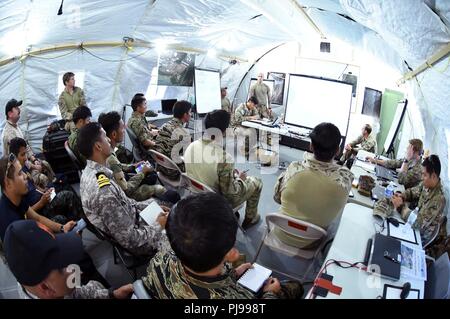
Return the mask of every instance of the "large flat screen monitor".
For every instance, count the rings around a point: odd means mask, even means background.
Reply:
[[[215,70],[211,70],[196,68],[195,71],[195,100],[197,113],[201,114],[210,112],[216,110],[221,109],[220,79],[220,75],[219,71]]]
[[[352,85],[340,81],[296,74],[290,74],[289,84],[284,122],[291,125],[312,129],[317,125],[323,122],[330,122],[336,125],[339,129],[342,136],[346,136],[348,127],[352,96]]]

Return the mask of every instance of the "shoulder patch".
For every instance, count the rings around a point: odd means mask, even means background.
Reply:
[[[103,173],[102,174],[101,172],[96,174],[97,180],[97,181],[99,188],[110,185],[110,181],[108,177]]]

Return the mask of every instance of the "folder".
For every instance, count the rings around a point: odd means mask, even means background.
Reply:
[[[375,234],[374,238],[367,270],[373,273],[390,279],[396,281],[400,279],[401,263],[402,259],[401,254],[401,244],[400,240],[390,237],[379,234]]]

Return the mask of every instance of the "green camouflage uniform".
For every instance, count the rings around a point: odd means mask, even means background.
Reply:
[[[204,139],[200,139],[190,144],[186,150],[185,155],[185,164],[187,174],[193,178],[207,185],[225,197],[230,203],[233,209],[246,201],[245,218],[252,219],[256,217],[258,204],[263,184],[260,178],[248,176],[245,181],[234,175],[234,159],[219,145],[210,140]]]
[[[80,106],[87,106],[83,90],[78,87],[73,87],[73,94],[70,94],[65,88],[61,94],[60,94],[58,102],[59,107],[62,118],[66,120],[66,124],[65,129],[72,132],[75,128],[75,125],[72,120],[73,113],[76,108]]]
[[[264,83],[255,83],[250,89],[250,96],[254,96],[257,98],[258,102],[257,108],[259,113],[260,117],[272,119],[274,115],[269,115],[268,108],[269,105],[270,107],[270,89],[268,85]]]
[[[225,97],[221,99],[221,108],[229,113],[231,113],[232,109],[231,108],[231,104],[230,100],[226,97]]]
[[[256,134],[256,130],[251,128],[247,128],[242,126],[242,122],[248,120],[249,117],[254,116],[259,114],[256,108],[252,109],[253,110],[248,109],[245,103],[241,103],[235,111],[231,121],[231,125],[234,129],[234,133],[239,136],[243,136],[245,139],[244,149],[243,151],[247,157],[249,156],[250,148],[254,147],[254,145],[250,145],[250,137],[252,134]]]
[[[79,132],[79,128],[75,128],[72,132],[68,139],[68,144],[70,148],[81,164],[83,168],[84,167],[86,166],[86,158],[80,153],[77,145],[77,141]]]
[[[164,194],[166,190],[163,186],[159,185],[151,185],[141,184],[145,177],[145,173],[139,173],[134,175],[127,181],[124,173],[135,173],[135,166],[128,164],[122,164],[118,159],[115,152],[111,152],[111,154],[107,160],[107,165],[113,173],[114,178],[117,183],[122,189],[128,197],[132,198],[138,201],[146,200],[150,198],[155,195],[160,195]]]
[[[365,139],[362,134],[356,138],[356,139],[349,143],[352,148],[352,150],[350,151],[346,151],[344,155],[342,156],[341,160],[344,161],[348,159],[353,155],[357,154],[359,150],[364,150],[368,152],[375,153],[377,144],[376,140],[371,134]],[[359,145],[359,147],[356,146]]]
[[[237,274],[230,264],[224,264],[223,271],[221,275],[206,278],[190,273],[185,269],[172,250],[165,252],[158,252],[151,260],[147,269],[147,274],[142,279],[152,298],[161,299],[253,299],[258,297],[254,293],[237,283]],[[267,299],[290,298],[298,298],[303,294],[303,289],[300,284],[294,285],[282,285],[280,293],[276,294],[269,292],[264,293],[262,298]]]
[[[160,226],[156,221],[150,225],[139,219],[139,213],[149,205],[153,200],[151,199],[144,201],[138,202],[132,199],[128,198],[121,188],[113,179],[113,172],[105,166],[88,159],[86,167],[82,173],[80,184],[80,190],[83,208],[86,216],[94,226],[115,239],[121,246],[136,254],[143,255],[153,254],[155,249],[159,249],[167,243],[167,239]]]
[[[151,133],[151,129],[149,128],[148,123],[144,115],[143,115],[136,111],[135,110],[132,114],[132,115],[128,121],[128,126],[134,133],[142,145],[145,140],[153,140],[153,137]],[[144,147],[142,148],[146,148],[148,147]]]
[[[398,173],[398,180],[399,184],[404,185],[405,189],[408,189],[419,185],[422,180],[422,170],[421,159],[417,160],[416,159],[412,159],[407,162],[407,172],[402,171]],[[384,166],[390,169],[396,169],[401,167],[403,163],[403,159],[396,160],[387,160]]]
[[[439,222],[444,210],[446,202],[441,183],[440,183],[433,189],[426,189],[422,183],[415,187],[406,190],[404,194],[406,202],[411,202],[418,201],[418,205],[419,211],[418,216],[413,226],[419,230],[421,235],[422,243],[423,244],[427,243],[431,238]],[[374,206],[374,214],[386,217],[393,215],[394,211],[394,207],[390,199],[384,198]],[[406,221],[412,211],[405,204],[401,211],[402,218]]]
[[[163,125],[160,129],[159,133],[155,141],[155,150],[165,155],[173,160],[177,164],[181,171],[185,172],[184,162],[177,163],[178,159],[174,156],[172,156],[172,152],[175,146],[180,143],[175,149],[176,155],[181,155],[186,146],[190,143],[191,139],[189,132],[185,129],[184,129],[182,121],[175,117]],[[178,180],[180,176],[178,172],[174,170],[170,170],[160,165],[159,164],[158,169],[162,174],[173,180]]]

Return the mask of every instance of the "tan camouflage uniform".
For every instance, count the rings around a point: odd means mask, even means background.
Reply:
[[[155,249],[159,249],[166,239],[159,224],[155,221],[153,225],[146,225],[144,221],[140,221],[138,217],[140,212],[150,204],[152,200],[138,202],[132,199],[128,198],[121,188],[113,179],[113,173],[108,168],[88,159],[87,165],[82,174],[80,184],[80,190],[83,208],[87,218],[97,228],[111,236],[122,246],[137,254],[147,255],[153,253]]]
[[[246,128],[241,125],[243,121],[247,121],[249,117],[256,116],[254,115],[259,115],[257,109],[255,108],[251,110],[247,108],[246,104],[242,102],[235,111],[231,121],[231,125],[234,129],[235,135],[242,136],[245,138],[244,152],[246,156],[248,156],[251,148],[252,148],[256,145],[250,145],[250,137],[252,134],[256,134],[256,130],[251,128]]]
[[[172,156],[172,151],[176,144],[183,143],[178,145],[175,151],[178,150],[177,155],[184,151],[185,147],[190,143],[191,139],[189,132],[183,127],[183,122],[179,119],[174,117],[169,121],[163,125],[160,129],[159,133],[155,140],[155,150],[165,155],[170,158],[176,162],[181,171],[185,172],[185,167],[183,162],[177,163],[177,159]],[[173,180],[179,180],[180,174],[176,171],[167,169],[163,166],[159,165],[157,169],[163,174]]]
[[[408,189],[419,185],[422,180],[422,170],[421,159],[418,160],[414,159],[410,159],[407,164],[407,172],[402,171],[398,173],[398,180],[399,184],[404,185],[405,189]],[[387,160],[384,166],[390,169],[396,169],[401,167],[403,163],[403,158],[398,160]]]
[[[3,134],[2,138],[3,142],[3,156],[7,156],[9,153],[9,147],[10,141],[14,138],[18,137],[23,139],[25,140],[24,134],[23,133],[18,124],[14,124],[9,121],[6,121],[3,130]],[[34,154],[27,141],[27,158],[30,159]]]
[[[122,164],[118,159],[115,153],[113,151],[107,160],[107,165],[113,173],[114,179],[119,186],[120,186],[127,196],[136,200],[139,201],[147,200],[148,199],[155,195],[160,195],[164,194],[166,190],[163,186],[159,185],[145,185],[147,184],[140,185],[145,177],[145,173],[139,173],[133,176],[127,181],[124,173],[135,173],[135,166],[128,164]]]
[[[232,109],[231,108],[231,104],[230,100],[226,97],[225,97],[221,99],[221,108],[229,113],[231,113]]]
[[[109,294],[109,290],[105,288],[102,284],[96,281],[89,281],[86,285],[76,288],[68,295],[64,296],[64,299],[108,299],[110,298]],[[20,299],[39,299],[38,297],[27,291],[25,289],[22,285],[18,284],[19,286],[19,293]]]
[[[86,159],[79,151],[78,147],[77,142],[79,131],[79,129],[75,127],[75,128],[70,135],[68,139],[68,144],[70,148],[73,152],[82,166],[83,167],[87,166],[86,165]]]
[[[154,139],[145,116],[140,113],[136,111],[135,110],[132,114],[132,115],[128,121],[128,126],[134,133],[143,147],[144,149],[143,142],[146,140],[152,140]]]
[[[375,153],[377,144],[376,140],[371,134],[365,139],[362,134],[356,138],[356,139],[349,143],[352,148],[352,150],[350,151],[346,151],[341,159],[343,161],[347,160],[348,159],[353,155],[357,154],[359,150],[364,150],[368,152]],[[359,147],[356,146],[359,145]]]
[[[260,116],[260,117],[265,118],[273,119],[273,114],[269,115],[268,108],[269,105],[270,107],[270,89],[268,85],[264,83],[255,83],[250,89],[250,96],[255,96],[258,101],[257,109]]]
[[[246,201],[245,219],[254,219],[257,214],[257,210],[260,196],[263,185],[261,179],[252,176],[248,176],[245,181],[234,175],[234,160],[221,146],[208,139],[200,139],[190,144],[186,150],[185,155],[186,173],[193,178],[207,185],[225,197],[230,203],[233,209]]]
[[[274,189],[274,200],[281,205],[280,210],[283,214],[317,225],[326,229],[329,225],[342,210],[346,202],[351,189],[354,176],[350,170],[333,162],[324,162],[316,160],[313,154],[305,152],[303,162],[292,162],[288,167],[286,171],[279,176]],[[304,177],[297,178],[299,173],[306,171],[311,171],[319,174],[307,178],[313,178],[320,181],[324,176],[324,183],[330,184],[337,183],[337,189],[332,187],[325,193],[321,189],[314,190],[314,197],[309,198],[305,198],[291,191],[310,186],[302,184],[305,182]],[[275,232],[280,239],[290,245],[301,247],[307,247],[315,242],[310,240],[301,240],[297,238],[293,238],[279,229],[275,229]],[[318,212],[314,210],[321,206],[316,204],[325,201],[325,199],[329,201],[331,200],[334,205],[333,209]]]
[[[427,243],[431,238],[439,222],[444,210],[446,202],[441,183],[439,183],[434,189],[426,189],[422,183],[415,187],[409,189],[405,191],[405,202],[411,202],[418,201],[418,205],[419,211],[418,216],[413,226],[419,230],[421,235],[422,243],[423,244]],[[394,207],[390,199],[384,198],[377,203],[374,208],[374,214],[386,217],[393,215],[394,211]],[[401,210],[401,215],[403,220],[407,220],[411,212],[407,205],[405,205]]]
[[[58,103],[60,111],[62,118],[66,120],[65,130],[72,132],[75,128],[75,125],[72,120],[73,113],[76,108],[80,106],[87,106],[84,93],[82,89],[78,87],[73,87],[73,94],[70,94],[65,88],[62,92],[59,97]]]
[[[151,260],[147,269],[147,274],[142,279],[152,298],[161,299],[253,299],[258,297],[254,293],[239,284],[237,274],[230,264],[224,264],[223,270],[222,274],[215,277],[204,278],[189,272],[185,269],[172,250],[168,250],[170,251],[157,253]],[[280,293],[276,294],[269,292],[264,293],[262,297],[264,299],[299,298],[302,294],[303,290],[301,285],[282,285]]]

